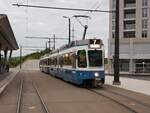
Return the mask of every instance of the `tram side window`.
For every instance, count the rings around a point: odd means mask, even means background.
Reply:
[[[78,67],[82,68],[86,68],[87,66],[86,53],[86,51],[84,50],[79,50],[77,54],[78,54]]]
[[[51,65],[52,64],[51,57],[49,60],[49,65]]]
[[[45,67],[45,60],[43,60],[43,64]]]
[[[54,65],[54,58],[52,58],[52,65]]]
[[[48,59],[46,59],[46,67],[48,64]]]
[[[63,55],[63,57],[64,59],[63,58],[64,64],[65,65],[71,65],[71,57],[70,53],[67,53]]]
[[[59,60],[60,67],[63,67],[63,56],[61,56],[60,55]]]
[[[57,61],[57,66],[59,66],[59,56],[56,57]]]
[[[54,58],[54,64],[56,67],[57,63],[57,58]]]
[[[47,59],[47,64],[49,67],[49,59]]]
[[[72,68],[76,68],[76,54],[74,52],[71,56],[71,60]]]

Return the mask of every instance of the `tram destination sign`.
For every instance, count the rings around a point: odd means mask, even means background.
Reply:
[[[101,40],[99,39],[90,39],[89,42],[89,48],[93,49],[97,49],[101,48]]]

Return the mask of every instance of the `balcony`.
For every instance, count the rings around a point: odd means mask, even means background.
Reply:
[[[136,10],[135,9],[131,9],[129,10],[125,10],[124,13],[124,20],[135,20],[136,16]]]
[[[126,14],[124,17],[125,20],[135,19],[136,17],[136,15],[134,14]]]
[[[124,8],[127,9],[135,8],[136,6],[136,0],[124,0]]]
[[[135,8],[136,6],[136,4],[132,3],[134,4],[125,4],[124,8]]]
[[[124,21],[124,30],[127,31],[135,31],[136,27],[136,23],[135,25],[136,21],[134,20],[130,21]]]
[[[136,31],[127,31],[129,32],[124,32],[124,38],[135,38],[136,37],[135,32]]]
[[[131,24],[129,25],[125,25],[124,30],[135,30],[136,26],[135,24]]]

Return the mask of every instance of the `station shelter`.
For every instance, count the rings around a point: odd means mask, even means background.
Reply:
[[[11,57],[13,49],[14,50],[20,49],[19,48],[16,40],[12,29],[8,18],[6,14],[0,14],[0,74],[1,74],[9,70],[9,61]]]

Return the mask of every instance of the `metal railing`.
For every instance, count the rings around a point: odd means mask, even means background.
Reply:
[[[124,5],[126,6],[123,7],[128,8],[132,8],[137,6],[135,5],[137,4],[133,3],[128,4],[130,3]]]
[[[134,24],[128,24],[130,25],[125,25],[125,29],[124,27],[125,30],[135,29],[136,27],[136,25]]]
[[[150,73],[150,63],[136,63],[136,73]]]
[[[135,14],[125,14],[125,19],[133,19],[137,16]]]

